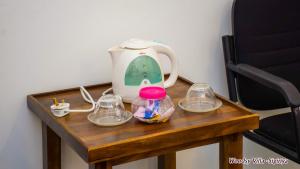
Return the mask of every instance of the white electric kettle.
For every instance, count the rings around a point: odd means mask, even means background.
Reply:
[[[148,41],[137,39],[131,39],[124,42],[117,46],[113,47],[108,50],[111,55],[113,68],[112,77],[112,86],[114,94],[120,95],[123,99],[123,101],[130,103],[134,98],[138,96],[139,89],[146,86],[158,86],[162,87],[167,88],[173,85],[176,81],[178,76],[177,67],[177,60],[171,48],[166,45],[156,42],[152,41]],[[167,55],[171,62],[171,73],[168,79],[164,82],[164,75],[161,64],[158,54],[162,54]]]

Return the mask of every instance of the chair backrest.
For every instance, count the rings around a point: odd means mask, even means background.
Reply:
[[[235,63],[243,63],[251,65],[278,76],[287,80],[294,84],[300,90],[300,0],[236,0],[233,7],[232,15],[233,31],[234,37]],[[249,108],[262,110],[278,108],[287,106],[282,96],[278,93],[261,85],[241,76],[237,76],[237,89],[239,98],[242,103]]]

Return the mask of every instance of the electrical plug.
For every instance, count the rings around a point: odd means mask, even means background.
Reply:
[[[69,103],[65,103],[63,99],[61,103],[58,103],[57,99],[55,98],[53,98],[53,104],[49,107],[51,108],[51,112],[56,116],[58,117],[62,117],[68,114],[69,114],[70,105]]]

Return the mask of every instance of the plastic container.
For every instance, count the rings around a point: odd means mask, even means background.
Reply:
[[[174,113],[175,109],[174,105],[172,101],[168,95],[166,93],[165,89],[160,87],[144,87],[146,88],[142,88],[139,92],[139,97],[138,97],[133,101],[131,106],[132,110],[132,113],[134,113],[134,117],[143,122],[149,123],[153,123],[166,122],[171,116]]]

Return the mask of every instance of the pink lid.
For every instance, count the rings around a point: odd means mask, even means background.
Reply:
[[[166,94],[166,92],[164,88],[160,87],[143,87],[145,88],[140,89],[139,94],[140,97],[146,99],[161,99],[165,98]]]

